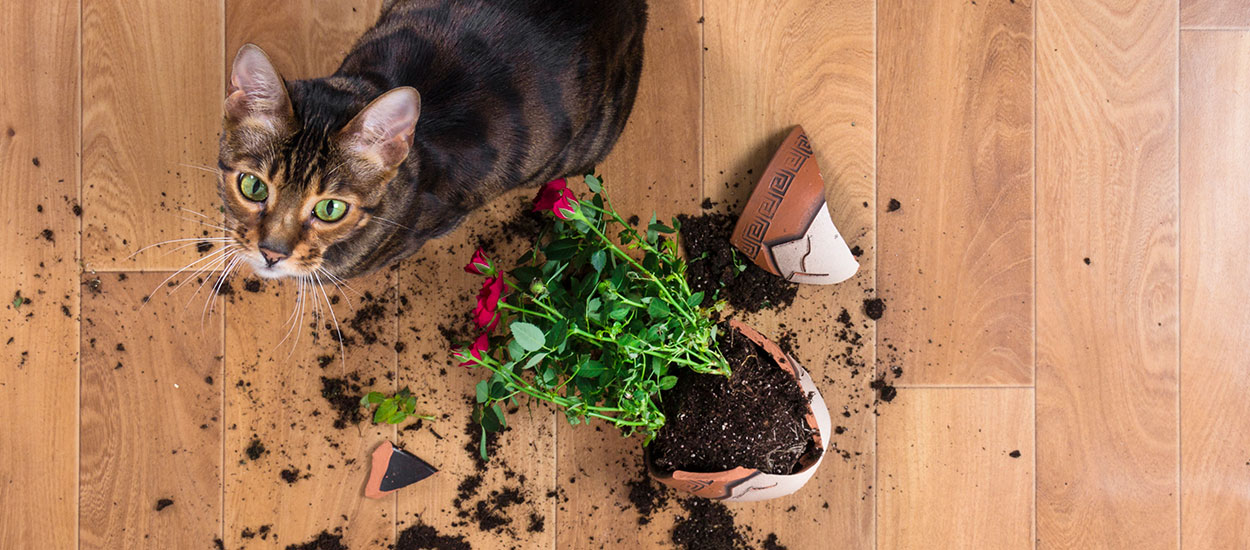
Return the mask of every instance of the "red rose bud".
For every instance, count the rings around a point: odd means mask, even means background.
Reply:
[[[489,334],[483,333],[474,341],[470,348],[469,354],[467,357],[462,350],[456,352],[457,357],[467,359],[459,365],[465,368],[476,365],[478,361],[482,360],[484,355],[489,348]]]
[[[495,270],[491,261],[486,256],[483,249],[479,247],[475,252],[470,262],[464,268],[466,272],[477,275],[491,276],[495,274]]]

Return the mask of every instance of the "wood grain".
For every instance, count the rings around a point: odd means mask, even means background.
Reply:
[[[498,445],[487,464],[478,459],[481,429],[471,418],[475,384],[484,377],[483,372],[459,367],[451,358],[450,347],[469,344],[477,335],[470,316],[482,279],[463,270],[479,244],[504,265],[511,265],[526,243],[511,237],[500,227],[530,205],[534,190],[525,188],[501,197],[484,209],[472,213],[456,231],[426,244],[417,256],[401,263],[399,333],[404,350],[400,355],[398,385],[411,387],[419,402],[418,408],[438,415],[438,420],[399,432],[399,443],[441,470],[417,488],[399,493],[398,516],[400,533],[418,524],[433,526],[442,536],[462,537],[474,548],[494,548],[506,540],[514,548],[554,548],[556,533],[556,445],[553,410],[536,403],[508,410],[508,429],[495,437]],[[501,501],[491,494],[510,489],[516,490],[524,502],[497,506]],[[479,505],[500,522],[482,521],[476,510]],[[463,489],[472,477],[481,481],[475,490]],[[531,530],[532,518],[538,518],[540,526]]]
[[[1250,539],[1250,498],[1246,498],[1250,472],[1244,451],[1250,443],[1244,421],[1250,414],[1245,394],[1250,385],[1250,375],[1245,368],[1250,359],[1245,343],[1250,340],[1250,315],[1244,306],[1250,299],[1250,268],[1244,260],[1244,251],[1250,248],[1250,221],[1244,214],[1250,207],[1250,161],[1244,148],[1250,129],[1250,105],[1243,95],[1250,81],[1250,32],[1185,32],[1181,36],[1180,90],[1181,264],[1181,345],[1182,539],[1187,548],[1235,548]]]
[[[1245,28],[1250,27],[1250,4],[1242,0],[1180,0],[1180,22],[1182,28]]]
[[[1061,0],[1039,3],[1037,30],[1037,405],[1038,479],[1037,512],[1039,548],[1174,548],[1178,545],[1177,382],[1178,323],[1177,162],[1177,3]]]
[[[168,273],[93,274],[83,274],[82,331],[80,506],[80,536],[82,549],[152,548],[209,548],[221,534],[222,447],[222,345],[220,320],[200,324],[198,310],[185,307],[194,281],[173,294],[162,285]],[[162,498],[173,501],[167,508],[155,510]],[[144,299],[156,289],[150,302]]]
[[[849,281],[831,287],[803,286],[794,305],[783,313],[768,311],[743,319],[771,338],[792,332],[796,356],[812,374],[843,433],[832,437],[828,457],[808,486],[791,497],[733,508],[740,522],[752,526],[756,535],[776,534],[780,543],[790,548],[874,548],[874,433],[873,394],[867,388],[876,358],[874,328],[861,311],[863,299],[876,287],[873,205],[875,201],[874,122],[874,2],[863,0],[782,1],[778,2],[714,0],[705,4],[704,160],[704,194],[723,210],[737,215],[778,144],[793,125],[803,124],[811,139],[826,182],[831,217],[849,244],[862,249],[860,274]],[[851,346],[850,361],[841,356],[849,344],[833,339],[841,327],[835,320],[843,308],[848,311],[863,343]]]
[[[879,3],[879,166],[878,215],[880,291],[888,310],[879,323],[879,341],[900,350],[907,367],[906,385],[1031,385],[1033,369],[1033,81],[1032,2],[923,2],[890,0]],[[894,199],[902,206],[890,212]]]
[[[169,2],[158,0],[82,0],[83,170],[84,232],[83,259],[89,269],[177,269],[199,257],[194,246],[178,247],[189,243],[179,242],[131,256],[145,246],[169,240],[218,234],[203,223],[219,223],[216,166],[217,143],[224,92],[221,60],[222,42],[222,0],[191,2]],[[184,208],[208,217],[188,213]]]
[[[882,414],[878,423],[879,502],[878,507],[878,549],[953,549],[957,548],[1032,549],[1034,471],[1033,430],[1033,390],[1028,388],[918,388],[901,390],[887,414]]]
[[[225,0],[225,16],[226,34],[224,68],[227,79],[236,52],[244,43],[253,43],[261,47],[270,58],[279,72],[288,80],[328,76],[337,68],[355,41],[376,21],[381,9],[382,0],[356,0],[329,2],[302,0],[271,2],[260,0]]]
[[[0,144],[0,197],[8,208],[7,227],[0,235],[0,284],[5,303],[0,328],[7,341],[0,349],[0,416],[6,420],[0,440],[0,547],[13,548],[77,549],[77,476],[78,272],[79,221],[72,211],[78,204],[78,2],[61,0],[46,2],[7,2],[0,5],[0,21],[22,21],[22,25],[8,25],[0,40],[5,55],[0,56]],[[31,302],[14,305],[17,292]]]
[[[237,280],[226,318],[226,409],[224,498],[226,547],[277,548],[308,542],[324,531],[345,536],[342,543],[352,548],[384,548],[393,541],[394,497],[371,501],[363,496],[363,485],[369,474],[370,454],[384,439],[393,438],[396,430],[389,425],[375,426],[370,421],[337,423],[341,413],[326,400],[327,379],[348,385],[343,391],[353,404],[369,391],[395,392],[394,273],[385,272],[349,283],[362,297],[345,288],[307,291],[302,312],[293,314],[297,325],[291,330],[292,311],[300,299],[294,281],[263,283],[259,292],[251,292]],[[342,355],[334,333],[335,321],[341,327],[346,355]],[[259,532],[266,525],[274,535],[266,541],[247,534]],[[247,451],[257,442],[266,450],[258,456]],[[293,472],[294,482],[283,477],[283,471]],[[333,316],[326,309],[326,301],[333,302]],[[314,300],[320,303],[320,316],[314,309]]]

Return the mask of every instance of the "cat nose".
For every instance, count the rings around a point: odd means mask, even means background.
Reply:
[[[289,256],[289,250],[279,245],[274,245],[270,243],[261,243],[259,247],[260,252],[266,263],[267,267],[271,267]]]

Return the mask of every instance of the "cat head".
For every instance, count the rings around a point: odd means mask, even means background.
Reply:
[[[250,44],[241,47],[234,61],[225,104],[224,120],[219,155],[219,190],[228,227],[241,255],[262,278],[307,277],[320,269],[338,274],[337,256],[344,256],[345,245],[372,225],[389,221],[372,216],[386,196],[387,185],[394,179],[411,149],[415,125],[420,113],[420,96],[415,89],[404,87],[385,92],[361,108],[355,96],[323,81],[301,81],[288,84],[260,48]],[[335,92],[342,101],[319,101],[316,93],[294,93],[312,89]]]

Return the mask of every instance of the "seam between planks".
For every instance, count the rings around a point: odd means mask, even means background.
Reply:
[[[1037,180],[1038,176],[1038,97],[1037,90],[1038,82],[1037,57],[1038,31],[1038,2],[1035,0],[1032,6],[1032,41],[1033,113],[1032,134],[1033,138],[1032,181],[1032,225],[1033,247],[1032,254],[1033,274],[1032,311],[1033,413],[1034,422],[1033,431],[1033,489],[1031,535],[1033,549],[1037,550],[1039,541],[1038,518],[1038,480],[1040,475],[1038,467],[1039,448],[1037,442],[1038,427],[1037,400],[1038,368],[1038,312],[1037,308],[1038,296],[1038,256],[1037,252],[1038,222]]]
[[[878,292],[880,286],[878,265],[880,256],[879,241],[880,230],[879,225],[879,146],[880,124],[879,101],[881,90],[879,79],[880,53],[879,48],[879,22],[880,0],[876,0],[873,4],[873,142],[873,215],[872,225],[874,241],[872,275],[874,292]],[[872,548],[879,550],[879,506],[880,496],[879,457],[879,419],[875,414],[873,418],[873,463],[872,494],[873,498],[872,513]],[[873,378],[876,379],[879,357],[879,333],[877,323],[873,323]]]
[[[1182,195],[1180,186],[1181,174],[1180,135],[1182,111],[1181,107],[1180,84],[1181,45],[1182,29],[1180,9],[1178,5],[1175,22],[1177,30],[1176,34],[1174,76],[1175,109],[1176,117],[1175,125],[1174,148],[1176,167],[1175,177],[1176,193],[1176,244],[1177,248],[1176,263],[1176,418],[1176,534],[1176,546],[1179,550],[1183,548],[1183,493],[1182,398],[1182,328],[1182,313],[1181,309],[1182,291],[1183,242],[1182,235]]]
[[[82,401],[82,346],[83,334],[82,315],[83,305],[81,287],[83,273],[82,250],[83,218],[80,214],[77,218],[77,251],[76,290],[78,301],[77,331],[78,349],[76,356],[77,374],[75,385],[76,402],[75,417],[75,455],[74,478],[74,541],[76,549],[81,549],[81,456],[82,452],[81,435]],[[78,0],[76,41],[77,89],[76,105],[78,113],[77,144],[76,162],[77,166],[77,199],[80,210],[83,204],[83,128],[84,124],[83,111],[83,65],[82,61],[83,17],[83,0]]]

